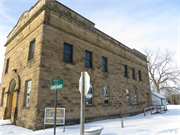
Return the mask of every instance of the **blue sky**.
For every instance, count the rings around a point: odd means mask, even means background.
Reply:
[[[99,29],[129,47],[134,48],[142,52],[144,48],[156,49],[158,46],[163,52],[165,49],[175,52],[174,60],[180,65],[180,46],[179,42],[180,34],[180,0],[58,0],[58,1],[91,21],[95,23],[95,28]],[[39,0],[0,0],[0,83],[3,68],[4,60],[5,49],[4,45],[6,42],[6,38],[16,24],[18,20],[24,11],[28,10]]]

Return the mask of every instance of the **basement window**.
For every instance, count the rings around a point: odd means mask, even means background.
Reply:
[[[93,103],[93,89],[91,84],[88,92],[86,96],[86,105],[92,105]]]
[[[128,88],[127,90],[126,88],[126,93],[127,101],[127,105],[130,105],[129,92]]]
[[[134,90],[134,94],[135,104],[137,104],[137,97],[136,90]]]
[[[109,96],[108,87],[104,86],[104,105],[108,105],[109,103]]]
[[[26,95],[25,100],[25,107],[29,107],[30,103],[30,99],[31,85],[31,80],[30,80],[26,82],[26,93],[25,97]]]

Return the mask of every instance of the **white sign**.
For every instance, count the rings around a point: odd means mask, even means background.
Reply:
[[[85,89],[84,93],[86,96],[88,92],[90,87],[90,77],[88,73],[86,71],[84,74],[84,91]],[[83,79],[82,75],[79,80],[79,88],[80,94],[82,90],[81,89],[83,84],[82,83],[82,77]]]

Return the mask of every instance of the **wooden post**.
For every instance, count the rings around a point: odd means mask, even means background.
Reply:
[[[123,125],[123,118],[121,118],[121,128],[125,127]]]

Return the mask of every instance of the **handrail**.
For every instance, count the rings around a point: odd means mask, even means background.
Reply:
[[[155,106],[149,106],[151,107],[144,108],[144,116],[146,116],[146,110],[147,110],[151,109],[151,116],[152,114],[152,109],[155,108]]]

